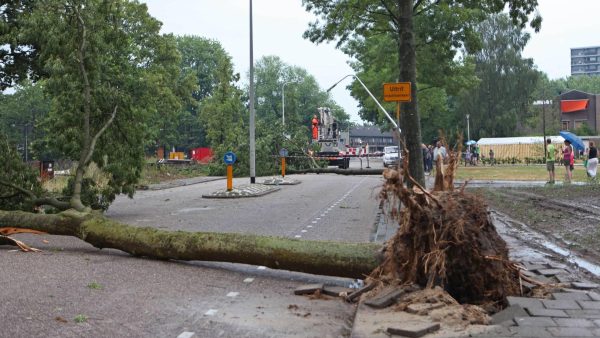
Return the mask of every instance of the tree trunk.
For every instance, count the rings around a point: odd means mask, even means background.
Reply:
[[[243,234],[170,231],[159,230],[155,228],[130,226],[113,221],[94,213],[81,213],[73,210],[69,210],[58,214],[36,214],[14,211],[0,211],[0,227],[17,227],[41,231],[56,235],[76,236],[98,248],[115,248],[134,255],[160,259],[217,261],[260,265],[276,269],[282,269],[317,274],[356,278],[364,278],[382,262],[382,245],[373,243],[350,243],[300,240],[284,238]]]
[[[403,110],[401,113],[401,128],[404,141],[409,152],[409,174],[420,184],[425,187],[425,181],[423,161],[421,146],[421,127],[417,107],[416,56],[416,51],[413,26],[413,1],[405,0],[398,0],[399,10],[399,38],[398,42],[399,56],[400,82],[410,82],[412,86],[411,96],[412,94],[411,102],[402,104]]]

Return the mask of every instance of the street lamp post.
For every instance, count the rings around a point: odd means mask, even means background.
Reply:
[[[253,27],[252,4],[252,0],[249,0],[249,18],[250,46],[249,55],[250,61],[249,82],[249,112],[250,116],[249,121],[249,142],[250,154],[249,158],[250,166],[250,183],[254,184],[255,182],[255,118],[254,95],[255,97],[254,88],[254,76],[253,53]]]
[[[466,114],[467,122],[467,142],[469,143],[468,145],[468,149],[470,152],[470,124],[469,117],[470,119],[470,114]]]

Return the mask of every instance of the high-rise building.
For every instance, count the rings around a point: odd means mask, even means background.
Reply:
[[[571,75],[600,75],[600,45],[595,47],[591,47],[571,48]]]

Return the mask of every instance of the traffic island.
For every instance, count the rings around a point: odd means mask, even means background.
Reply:
[[[299,181],[294,179],[292,179],[285,177],[271,177],[273,178],[265,179],[262,183],[262,184],[267,185],[277,185],[275,186],[282,185],[296,185],[302,182]]]
[[[230,190],[220,190],[207,194],[202,195],[203,198],[234,198],[257,197],[262,196],[281,189],[275,186],[270,186],[262,184],[249,184],[239,186]]]

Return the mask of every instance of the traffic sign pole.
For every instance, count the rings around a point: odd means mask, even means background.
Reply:
[[[230,163],[228,166],[227,164],[227,191],[232,191],[233,186],[232,182],[233,176],[233,167]]]
[[[282,177],[285,178],[286,163],[286,159],[285,157],[281,157],[281,163]]]

